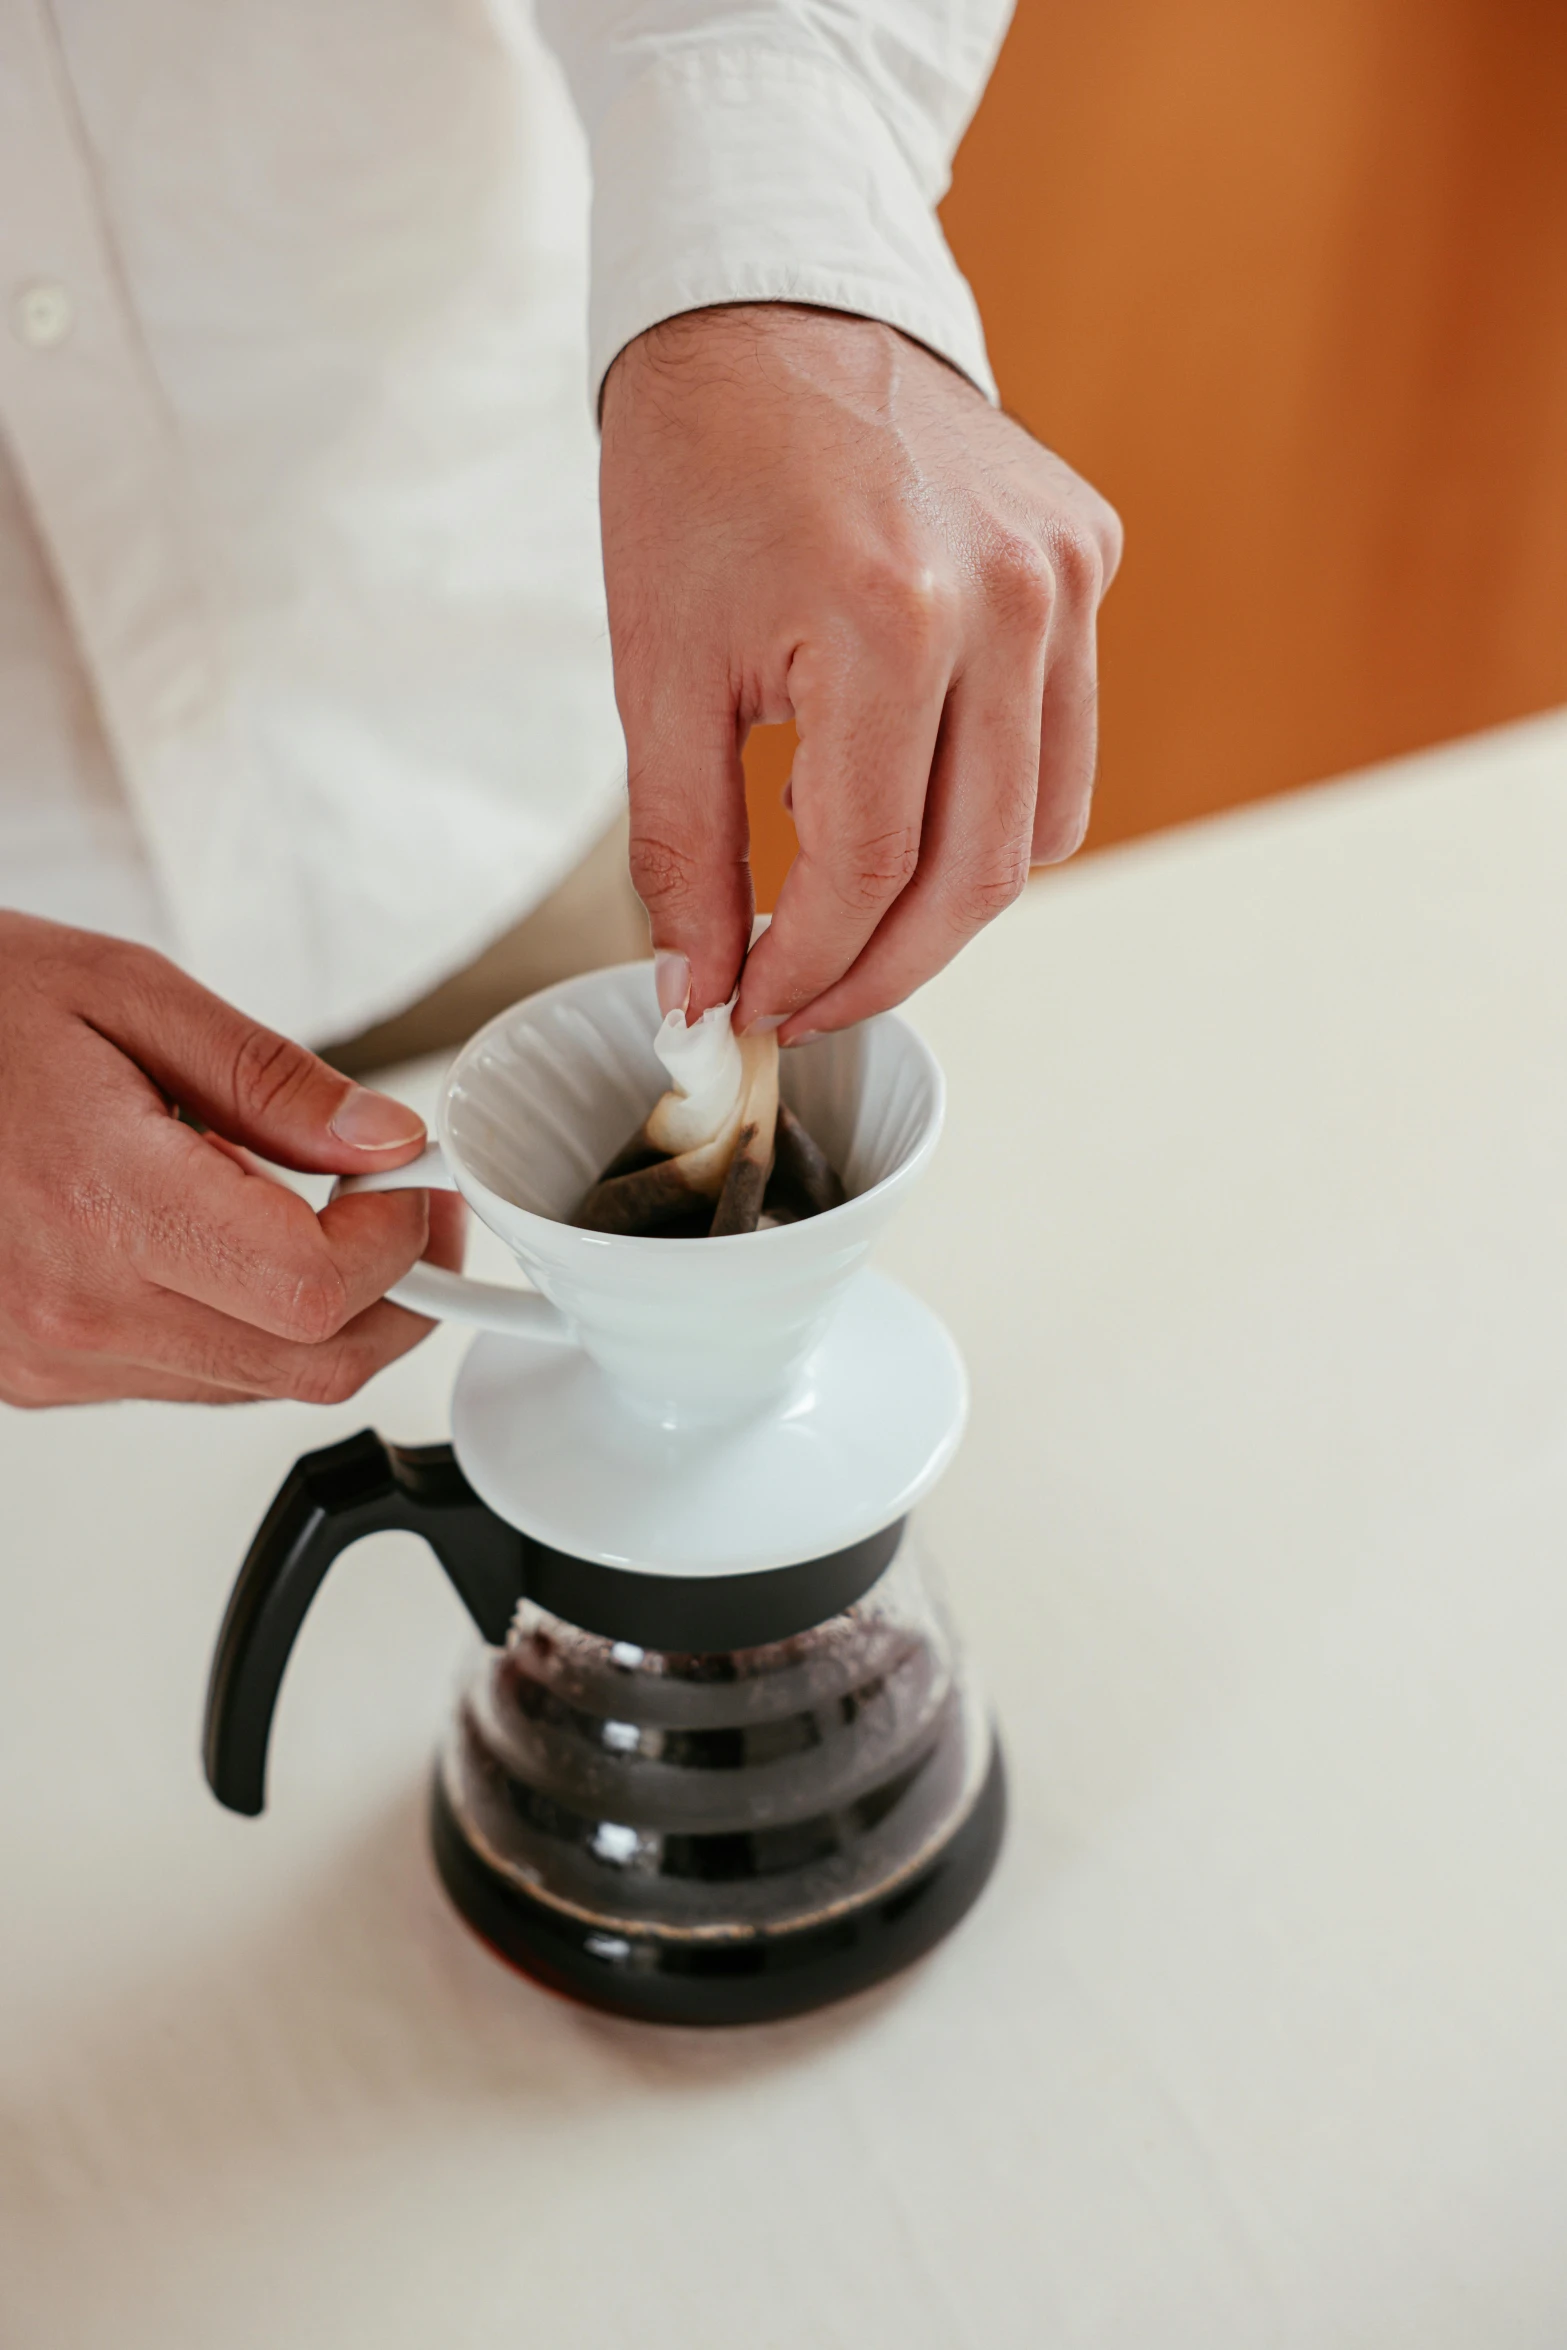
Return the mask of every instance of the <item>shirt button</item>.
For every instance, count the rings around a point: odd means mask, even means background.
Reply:
[[[23,288],[13,301],[13,326],[23,344],[38,349],[51,348],[61,343],[70,331],[75,316],[70,297],[63,285],[49,281],[39,281]]]

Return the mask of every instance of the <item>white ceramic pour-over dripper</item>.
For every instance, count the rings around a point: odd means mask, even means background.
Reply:
[[[580,1347],[637,1413],[669,1429],[720,1429],[777,1409],[793,1391],[856,1271],[935,1147],[943,1118],[944,1082],[935,1058],[907,1024],[891,1013],[783,1055],[781,1091],[840,1172],[850,1195],[844,1206],[791,1226],[703,1241],[591,1233],[564,1222],[668,1082],[651,1046],[659,1021],[651,964],[637,963],[576,977],[538,994],[491,1021],[456,1057],[439,1100],[436,1144],[409,1166],[345,1184],[345,1190],[453,1186],[511,1250],[537,1296],[421,1265],[389,1293],[395,1302],[436,1318],[462,1319],[510,1335]]]

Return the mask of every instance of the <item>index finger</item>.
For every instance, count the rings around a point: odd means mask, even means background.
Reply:
[[[916,661],[906,666],[853,645],[831,650],[797,654],[789,679],[800,738],[789,787],[800,850],[780,892],[772,923],[746,960],[735,1021],[736,1030],[777,1027],[845,975],[918,867],[925,802],[951,670],[945,662]]]
[[[428,1235],[428,1195],[414,1190],[344,1197],[316,1214],[299,1195],[245,1166],[172,1118],[158,1118],[143,1132],[144,1147],[126,1166],[116,1234],[125,1256],[142,1279],[279,1337],[312,1344],[330,1336],[379,1298],[417,1262]]]
[[[631,820],[630,867],[633,882],[647,910],[655,954],[684,960],[687,986],[676,985],[672,1001],[660,1000],[666,1012],[688,994],[692,1016],[729,999],[749,934],[752,908],[743,772],[734,709],[718,686],[689,688],[677,669],[648,706],[633,705],[623,692]]]

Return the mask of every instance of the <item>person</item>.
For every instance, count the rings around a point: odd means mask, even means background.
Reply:
[[[613,827],[628,788],[630,871],[650,921],[661,1001],[699,1011],[739,990],[736,1019],[793,1043],[900,1001],[1084,833],[1094,764],[1095,612],[1119,560],[1119,523],[1099,495],[997,408],[977,314],[932,210],[1005,28],[1006,0],[540,0],[537,19],[454,1],[245,0],[0,0],[0,251],[12,310],[0,357],[0,1393],[18,1406],[112,1397],[341,1399],[425,1332],[384,1294],[420,1255],[456,1261],[452,1202],[418,1193],[348,1196],[316,1214],[251,1158],[332,1174],[405,1163],[424,1139],[416,1118],[308,1049],[375,1030],[500,955],[594,874],[604,932],[623,857]],[[748,728],[793,716],[800,736],[790,789],[800,853],[755,950],[740,753]]]

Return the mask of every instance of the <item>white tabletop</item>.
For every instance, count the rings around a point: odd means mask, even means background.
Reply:
[[[1015,1812],[999,1876],[955,1939],[904,1982],[803,2023],[712,2037],[615,2023],[546,1996],[490,1958],[446,1909],[422,1845],[423,1777],[465,1635],[455,1600],[417,1542],[383,1536],[336,1568],[304,1633],[280,1711],[268,1816],[227,1817],[203,1788],[195,1749],[209,1646],[239,1553],[290,1458],[370,1421],[398,1440],[436,1439],[461,1339],[445,1332],[344,1411],[122,1408],[0,1419],[0,2341],[19,2350],[735,2350],[1512,2350],[1567,2341],[1567,724],[1553,720],[1092,861],[1034,890],[917,1007],[952,1079],[949,1141],[882,1260],[950,1318],[975,1376],[973,1430],[925,1518],[1006,1728]]]

